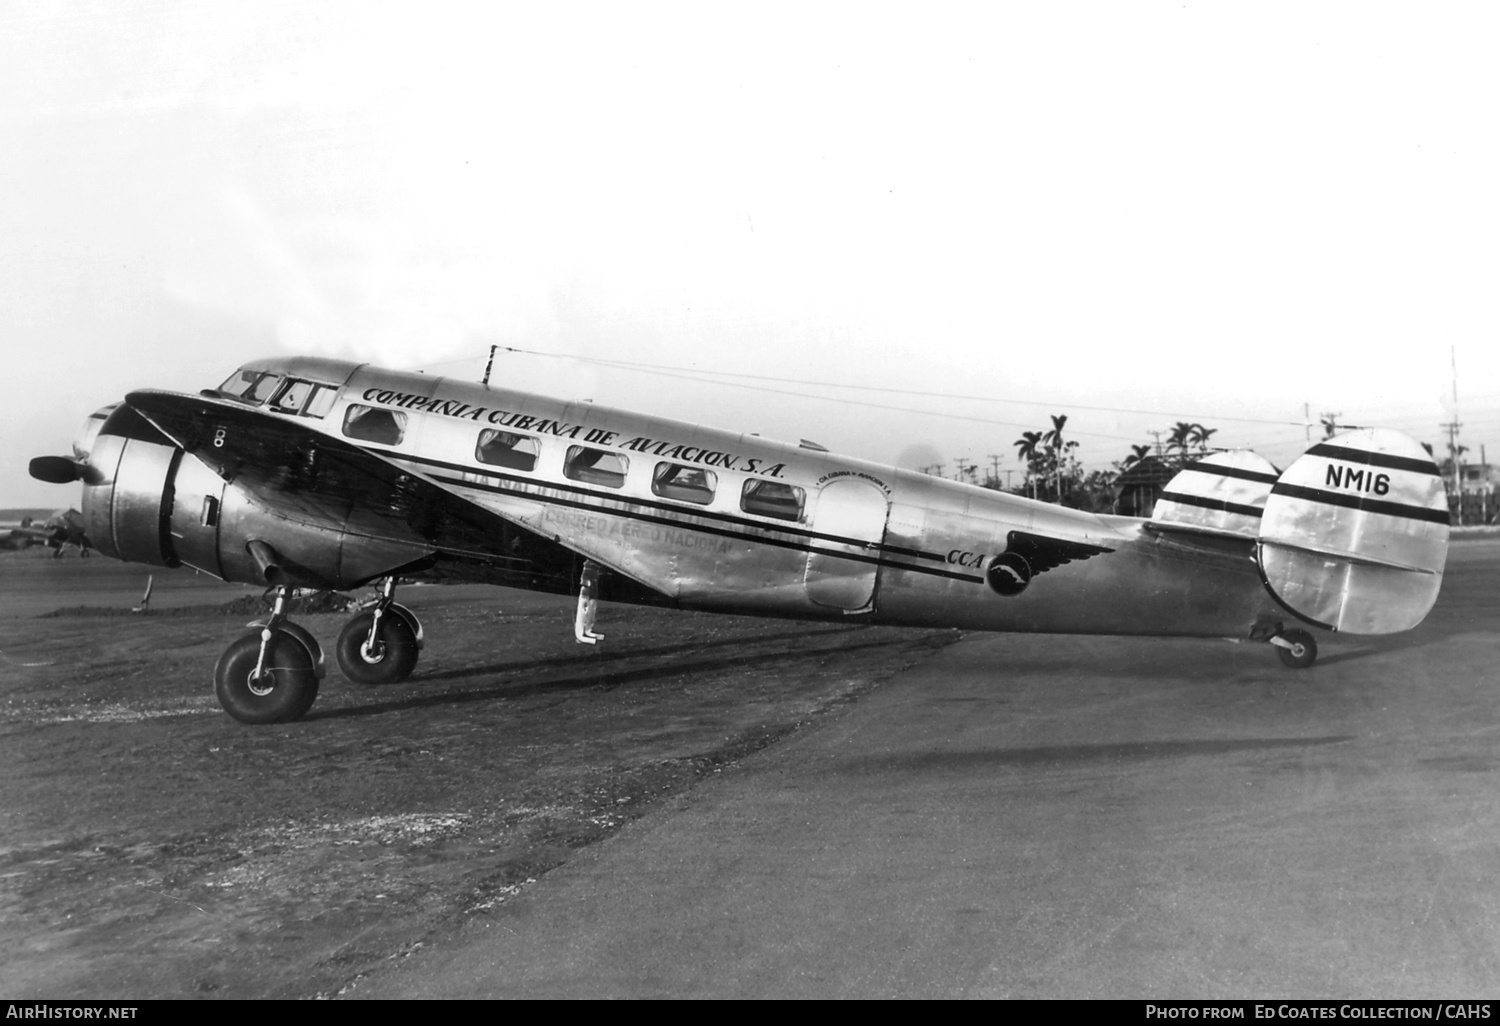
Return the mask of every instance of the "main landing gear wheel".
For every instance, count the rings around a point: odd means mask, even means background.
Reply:
[[[294,721],[302,717],[316,700],[319,685],[313,656],[295,636],[281,629],[263,628],[247,633],[230,646],[215,666],[215,690],[221,705],[230,716],[243,723],[255,725]],[[264,638],[265,631],[270,631],[269,639]]]
[[[342,629],[336,644],[336,657],[343,674],[352,682],[368,685],[390,684],[405,680],[415,668],[420,653],[417,639],[411,627],[402,616],[388,612],[380,617],[376,627],[376,611],[370,610],[355,616]]]
[[[1288,630],[1271,640],[1276,646],[1280,659],[1288,668],[1299,669],[1311,666],[1316,659],[1318,651],[1316,641],[1313,636],[1303,630]]]

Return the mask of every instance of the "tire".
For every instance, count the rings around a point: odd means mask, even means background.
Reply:
[[[1277,652],[1282,662],[1289,668],[1302,669],[1311,666],[1317,657],[1317,644],[1313,636],[1302,630],[1289,630],[1280,636],[1292,644],[1294,648],[1287,648],[1277,645]]]
[[[341,631],[336,646],[336,657],[341,670],[350,681],[365,685],[393,684],[406,679],[416,666],[419,654],[418,640],[404,617],[388,612],[382,616],[377,641],[377,652],[373,658],[367,657],[363,650],[373,619],[373,611],[367,611],[352,618]]]
[[[260,654],[261,630],[254,630],[241,637],[226,650],[215,666],[215,690],[221,705],[230,716],[242,723],[257,725],[294,721],[301,718],[312,706],[317,696],[319,683],[314,668],[314,658],[293,635],[281,630],[275,632],[268,646],[265,677],[260,681],[251,680]]]

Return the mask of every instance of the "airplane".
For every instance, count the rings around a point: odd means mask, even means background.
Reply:
[[[69,545],[77,547],[81,558],[87,558],[90,554],[91,545],[87,537],[79,510],[69,508],[56,511],[40,524],[30,517],[25,517],[18,523],[0,524],[0,548],[14,549],[30,547],[34,543],[44,544],[53,550],[53,558],[61,558]]]
[[[1415,628],[1435,603],[1446,563],[1450,515],[1438,470],[1416,441],[1392,430],[1358,429],[1318,442],[1282,472],[1252,451],[1216,453],[1180,471],[1147,519],[1079,511],[792,443],[499,387],[327,358],[283,357],[246,363],[220,386],[194,395],[142,389],[90,416],[70,456],[40,456],[29,463],[32,476],[56,484],[82,481],[84,521],[96,549],[114,558],[165,567],[190,566],[228,581],[271,586],[275,608],[227,648],[215,667],[215,692],[230,717],[251,724],[295,721],[309,710],[328,671],[321,643],[285,613],[292,589],[380,589],[374,605],[347,621],[333,648],[344,676],[361,685],[397,682],[412,674],[426,639],[416,615],[394,599],[398,582],[467,580],[578,596],[575,639],[593,644],[599,600],[795,619],[1016,632],[1214,637],[1269,642],[1287,666],[1303,669],[1317,658],[1315,629],[1380,635]]]

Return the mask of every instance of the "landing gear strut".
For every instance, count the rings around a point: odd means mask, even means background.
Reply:
[[[605,637],[593,629],[596,621],[598,588],[601,572],[600,566],[587,558],[583,564],[580,579],[580,587],[575,617],[575,639],[578,643],[593,645]]]
[[[352,682],[369,685],[392,684],[406,679],[416,666],[422,644],[422,630],[414,614],[394,601],[395,577],[387,577],[382,584],[381,593],[374,606],[352,618],[341,631],[336,646],[336,657],[343,674]]]
[[[249,724],[265,724],[298,720],[307,712],[317,697],[322,669],[322,654],[316,642],[306,630],[287,620],[285,609],[291,590],[286,585],[276,589],[274,608],[269,618],[251,625],[258,628],[242,636],[225,651],[215,667],[215,690],[222,707],[236,720]]]

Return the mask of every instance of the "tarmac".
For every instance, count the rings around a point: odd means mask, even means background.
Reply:
[[[1500,695],[1496,691],[1500,624],[1500,539],[1456,541],[1438,606],[1417,631],[1386,638],[1328,637],[1312,670],[1285,670],[1269,646],[1221,641],[974,635],[922,662],[822,725],[747,759],[520,890],[514,897],[351,986],[347,998],[975,997],[1242,998],[1475,997],[1500,991]]]

